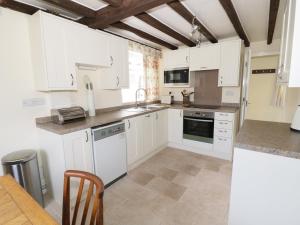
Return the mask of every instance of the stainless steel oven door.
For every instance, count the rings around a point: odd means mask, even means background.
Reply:
[[[214,119],[201,118],[191,117],[184,116],[183,133],[183,138],[185,139],[202,142],[209,143],[213,143],[214,127]]]

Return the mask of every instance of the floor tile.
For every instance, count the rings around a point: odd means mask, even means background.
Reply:
[[[150,182],[155,176],[152,174],[135,169],[134,171],[130,172],[129,171],[128,178],[132,180],[138,184],[142,185],[143,186]]]
[[[231,162],[218,159],[172,148],[166,148],[133,170],[129,172],[127,176],[115,183],[110,187],[105,190],[104,199],[104,225],[227,225],[229,204],[232,166]],[[59,220],[61,210],[54,210],[53,204],[50,204],[52,207],[46,209]]]
[[[159,194],[164,196],[169,197],[175,200],[179,200],[181,196],[182,196],[186,189],[185,187],[171,182],[167,180],[166,180],[159,177],[155,178],[150,182],[146,185],[146,187],[152,190],[157,192]]]

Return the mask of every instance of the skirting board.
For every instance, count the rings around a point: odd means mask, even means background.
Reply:
[[[209,156],[226,160],[231,161],[232,159],[232,158],[231,154],[221,153],[223,152],[217,152],[213,150],[213,145],[211,149],[209,149],[208,150],[206,142],[205,145],[203,147],[199,146],[200,147],[190,146],[180,143],[176,143],[170,142],[168,143],[168,147],[175,148],[183,150],[188,151],[195,153]]]

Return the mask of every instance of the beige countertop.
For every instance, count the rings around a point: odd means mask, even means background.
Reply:
[[[235,146],[241,148],[260,152],[283,156],[287,157],[300,159],[300,133],[295,132],[290,130],[290,124],[286,123],[269,122],[263,121],[250,120],[246,120],[237,137]]]
[[[93,127],[95,127],[111,123],[138,116],[146,114],[153,112],[170,108],[181,109],[189,109],[193,110],[196,108],[186,108],[179,104],[175,104],[173,105],[162,105],[162,107],[155,109],[145,111],[141,112],[135,112],[129,111],[125,109],[116,109],[111,111],[103,112],[98,112],[95,117],[88,117],[84,120],[79,121],[61,125],[56,124],[52,122],[37,122],[36,126],[41,129],[43,129],[61,135],[81,130]],[[236,107],[221,107],[217,109],[200,109],[204,111],[223,112],[229,112],[234,113],[239,109]],[[199,108],[196,109],[199,110]]]

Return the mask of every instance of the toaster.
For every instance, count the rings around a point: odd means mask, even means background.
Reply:
[[[85,110],[81,107],[77,106],[73,107],[56,109],[52,109],[51,112],[51,117],[53,123],[60,124],[60,125],[75,121],[84,119],[86,118],[86,114]]]

